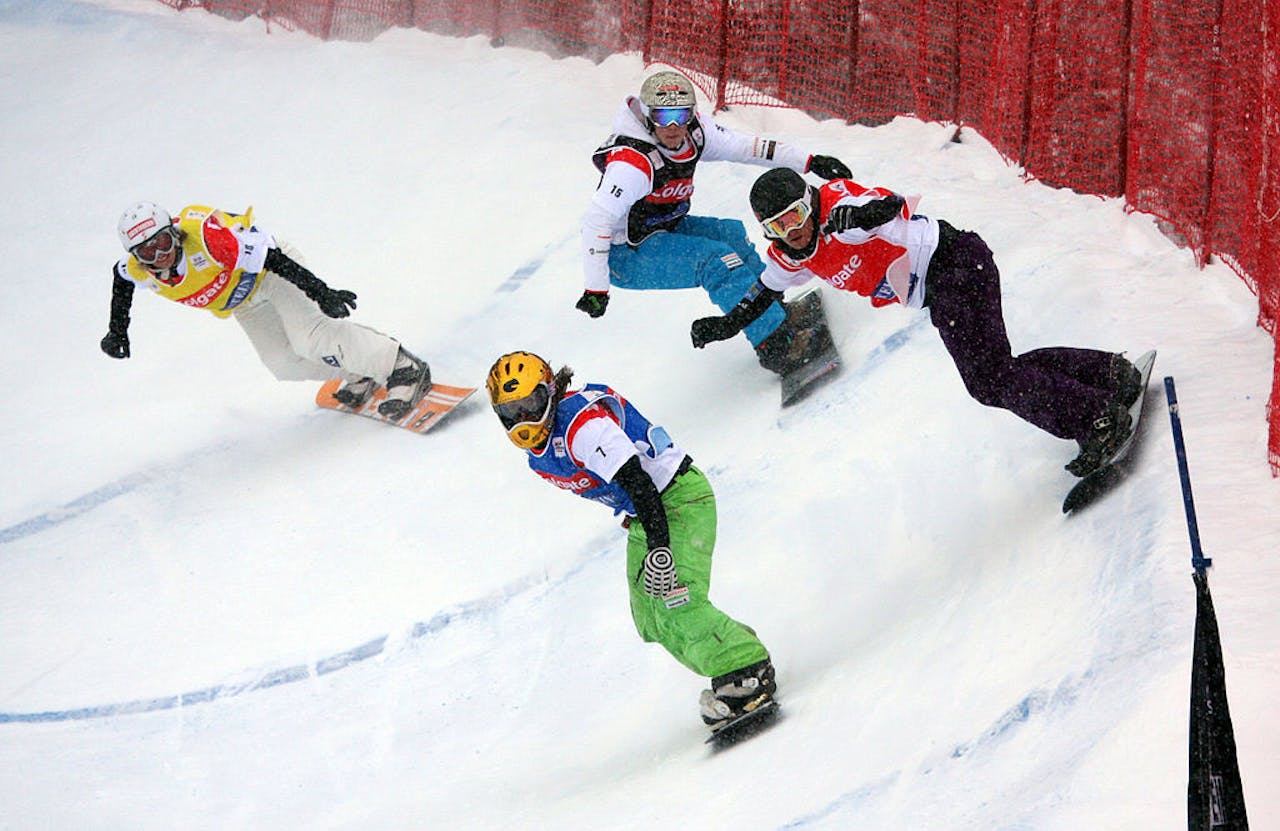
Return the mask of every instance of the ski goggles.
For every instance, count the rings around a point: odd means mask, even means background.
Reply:
[[[539,383],[531,393],[519,399],[494,405],[493,408],[503,426],[509,432],[520,424],[533,423],[541,423],[549,412],[551,400],[550,391],[546,383]]]
[[[804,225],[809,218],[812,210],[808,194],[789,205],[780,212],[771,217],[761,220],[765,235],[770,238],[781,239],[786,237],[789,232]]]
[[[176,241],[176,236],[172,228],[164,228],[153,236],[133,247],[130,252],[143,264],[147,265],[155,263],[158,259],[174,248]]]
[[[687,126],[693,119],[693,109],[689,107],[654,107],[649,110],[649,119],[657,126],[665,127],[672,126]]]

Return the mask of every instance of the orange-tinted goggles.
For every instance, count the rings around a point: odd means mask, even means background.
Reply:
[[[807,194],[806,196],[792,203],[779,213],[762,221],[765,235],[772,238],[784,239],[789,232],[803,225],[811,215],[811,208]]]

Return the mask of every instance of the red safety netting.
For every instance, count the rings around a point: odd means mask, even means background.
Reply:
[[[901,113],[973,127],[1029,175],[1050,184],[1088,193],[1124,197],[1131,208],[1155,215],[1169,235],[1190,249],[1201,265],[1217,255],[1259,295],[1259,325],[1277,339],[1268,420],[1272,475],[1280,475],[1280,168],[1280,0],[989,0],[980,4],[949,0],[680,0],[215,0],[159,0],[177,9],[195,7],[235,19],[253,15],[324,38],[364,40],[394,26],[520,42],[566,54],[640,52],[645,60],[684,68],[719,107],[744,103],[795,107],[819,116],[875,125]]]

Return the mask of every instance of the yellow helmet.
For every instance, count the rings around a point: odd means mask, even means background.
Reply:
[[[525,450],[541,447],[546,441],[551,431],[555,381],[551,368],[543,358],[529,352],[517,351],[500,356],[490,369],[486,383],[491,405],[507,432],[508,438],[517,446]]]

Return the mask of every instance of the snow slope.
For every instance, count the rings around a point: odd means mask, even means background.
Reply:
[[[1073,447],[969,399],[927,318],[828,292],[826,304],[847,368],[801,407],[779,412],[776,385],[740,340],[691,351],[687,323],[712,309],[700,292],[618,293],[600,321],[578,314],[577,222],[597,178],[587,157],[646,70],[634,55],[593,62],[396,30],[365,44],[332,43],[151,3],[9,0],[0,4],[0,54],[6,277],[0,332],[11,404],[0,413],[0,763],[0,828],[708,828],[1119,829],[1173,827],[1185,821],[1187,706],[1194,601],[1187,535],[1162,390],[1153,386],[1135,472],[1122,489],[1077,517],[1059,513]],[[527,348],[621,390],[687,447],[715,485],[721,521],[712,599],[757,629],[775,657],[786,718],[772,731],[727,754],[708,755],[695,706],[701,680],[633,634],[621,568],[624,535],[608,512],[537,482],[479,397],[425,438],[315,409],[312,385],[275,383],[235,325],[137,294],[130,361],[109,361],[96,348],[106,326],[119,210],[140,198],[254,209],[260,223],[297,246],[323,280],[359,293],[358,319],[402,338],[445,381],[478,385],[498,353]],[[1228,687],[1252,826],[1279,825],[1280,667],[1280,486],[1267,475],[1264,414],[1272,351],[1247,288],[1224,267],[1204,269],[1120,203],[1026,183],[978,135],[903,118],[873,130],[781,110],[733,109],[723,123],[840,156],[862,181],[924,194],[920,209],[981,233],[997,255],[1015,350],[1057,343],[1139,352],[1158,347],[1157,378],[1176,377],[1199,516],[1226,653]],[[701,172],[694,212],[750,219],[745,196],[758,168],[708,164]]]

